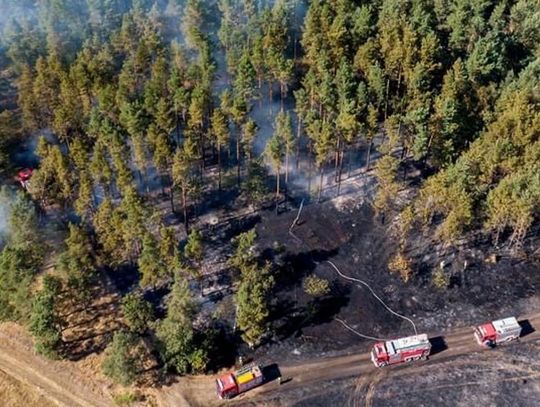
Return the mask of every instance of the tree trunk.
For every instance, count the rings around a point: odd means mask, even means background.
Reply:
[[[262,80],[263,82],[262,74],[259,74],[258,76],[258,80],[259,98],[259,107],[262,108],[262,105],[263,97],[261,89],[262,89]]]
[[[320,174],[319,185],[318,194],[317,203],[320,203],[322,194],[323,182],[324,170],[322,166],[321,165]]]
[[[166,181],[170,186],[170,191],[169,196],[171,205],[171,209],[174,214],[173,190],[173,187],[172,178],[168,172],[166,172],[165,175],[167,181]]]
[[[217,152],[218,168],[218,189],[219,193],[221,193],[222,187],[222,174],[221,155],[221,146],[218,142]]]
[[[144,179],[145,188],[148,196],[149,195],[150,195],[149,181],[148,180],[147,168],[144,169],[144,175],[143,173]]]
[[[354,154],[356,150],[356,145],[351,147],[348,152],[348,156],[347,173],[347,178],[349,178],[351,177],[352,167],[352,159]]]
[[[281,169],[277,168],[276,175],[276,194],[275,201],[276,199],[275,206],[276,215],[278,214],[279,202],[280,183],[280,170]]]
[[[340,154],[342,147],[342,143],[340,138],[338,138],[337,143],[336,149],[334,155],[334,182],[338,182],[339,163],[340,159]]]
[[[311,187],[312,169],[312,151],[311,144],[310,144],[308,152],[308,195],[311,196]]]
[[[236,150],[237,170],[237,184],[239,188],[240,186],[240,164],[241,166],[240,159],[240,133],[239,133],[236,139]]]
[[[280,83],[280,87],[281,101],[280,99],[281,110],[283,113],[284,108],[284,104],[285,90],[285,85],[284,83]]]
[[[289,158],[290,152],[288,147],[286,148],[285,165],[285,188],[287,187],[289,170]]]
[[[174,200],[174,189],[172,185],[171,184],[170,191],[170,198],[171,210],[173,214],[175,213]]]
[[[186,188],[185,184],[182,188],[182,200],[183,210],[184,224],[186,232],[186,234],[189,234],[189,227],[188,218],[187,203]]]
[[[386,87],[385,105],[384,111],[384,115],[385,121],[387,118],[388,105],[389,97],[389,92],[390,80],[388,77]]]
[[[180,145],[180,130],[179,121],[179,117],[176,105],[176,102],[175,105],[175,123],[176,137],[176,141],[177,145]]]
[[[295,157],[296,163],[295,165],[297,172],[299,168],[299,163],[300,145],[301,129],[303,122],[302,118],[298,118],[297,130],[296,149],[296,153],[295,151],[296,159]]]
[[[373,139],[370,139],[367,154],[366,163],[366,167],[365,172],[367,172],[371,169],[370,168],[371,152],[373,143]]]
[[[339,160],[340,162],[339,164],[338,179],[337,196],[341,195],[340,194],[342,178],[343,166],[344,148],[343,145],[340,152],[340,156]]]

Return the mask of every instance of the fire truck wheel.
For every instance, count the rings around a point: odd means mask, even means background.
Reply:
[[[380,362],[378,365],[378,367],[383,367],[387,366],[387,362]]]

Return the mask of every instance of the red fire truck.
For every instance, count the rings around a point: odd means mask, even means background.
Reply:
[[[428,338],[427,334],[421,334],[408,337],[382,342],[376,343],[373,348],[371,354],[371,358],[376,367],[381,367],[392,364],[393,364],[421,359],[427,359],[431,349],[431,344]]]
[[[503,342],[507,342],[519,338],[521,334],[521,327],[515,317],[509,317],[504,319],[494,321],[478,326],[474,330],[474,336],[479,345],[491,348]]]
[[[29,168],[25,168],[18,172],[17,177],[17,179],[20,183],[23,188],[27,190],[29,185],[29,181],[33,173],[33,170]]]
[[[249,364],[234,372],[228,373],[220,377],[216,381],[217,395],[222,399],[229,399],[234,397],[239,394],[251,389],[263,383],[264,379],[260,366],[253,364]]]

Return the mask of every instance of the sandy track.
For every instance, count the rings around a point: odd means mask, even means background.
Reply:
[[[227,405],[252,402],[256,404],[263,403],[268,396],[273,396],[277,393],[312,387],[316,389],[317,385],[336,380],[358,377],[348,405],[369,405],[372,401],[376,385],[383,378],[409,373],[413,370],[420,370],[424,365],[443,362],[461,355],[484,351],[490,352],[479,347],[472,336],[472,330],[469,326],[454,331],[446,335],[434,334],[428,335],[432,338],[443,336],[447,348],[433,355],[426,361],[420,361],[410,364],[403,364],[387,367],[383,369],[376,368],[372,363],[368,352],[330,358],[322,358],[295,365],[280,364],[279,368],[283,377],[293,379],[280,387],[276,382],[271,382],[242,395],[227,403]],[[188,405],[193,406],[218,406],[223,404],[216,400],[213,376],[191,378],[187,380],[181,379],[174,385],[157,395],[162,406]],[[521,338],[521,342],[537,342],[540,338],[540,312],[519,318],[528,320],[535,331]],[[367,397],[359,403],[363,397]],[[177,397],[180,393],[182,398]]]
[[[404,364],[385,368],[383,371],[372,365],[367,352],[329,358],[321,358],[294,365],[281,364],[280,368],[283,377],[291,377],[292,381],[280,386],[276,382],[272,382],[245,394],[226,404],[235,404],[247,402],[260,403],[270,395],[302,388],[314,387],[330,381],[358,377],[350,403],[356,406],[359,398],[366,397],[363,404],[370,404],[378,381],[384,377],[405,374],[414,370],[422,369],[422,365],[437,363],[461,355],[482,351],[473,340],[470,328],[462,328],[444,336],[447,349],[432,355],[428,361],[417,362],[410,365]],[[20,382],[38,388],[43,395],[62,406],[94,406],[99,407],[112,405],[112,401],[94,386],[86,386],[84,380],[75,380],[73,369],[62,369],[66,362],[50,362],[36,355],[27,346],[18,346],[17,342],[4,333],[0,331],[0,369],[12,376]],[[160,406],[216,406],[221,404],[216,398],[214,390],[214,377],[210,376],[180,378],[176,384],[154,391]],[[522,338],[522,342],[534,342],[540,340],[540,330],[536,330]],[[540,327],[540,313],[525,316],[533,327]],[[429,335],[436,337],[441,335]]]
[[[71,362],[59,361],[49,361],[37,355],[23,343],[19,343],[19,336],[12,336],[0,330],[0,369],[20,382],[24,384],[38,389],[39,393],[59,406],[76,407],[103,407],[112,405],[112,401],[93,388],[88,387],[82,371],[77,371],[76,366],[68,366]]]

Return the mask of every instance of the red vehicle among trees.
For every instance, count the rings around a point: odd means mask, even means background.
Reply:
[[[33,171],[33,170],[29,168],[25,168],[25,169],[20,170],[17,175],[17,179],[25,190],[28,190],[29,182],[30,178],[32,177]]]
[[[412,336],[383,342],[379,342],[374,345],[371,354],[371,358],[376,367],[381,367],[388,365],[422,359],[427,359],[431,349],[431,344],[426,333]]]

